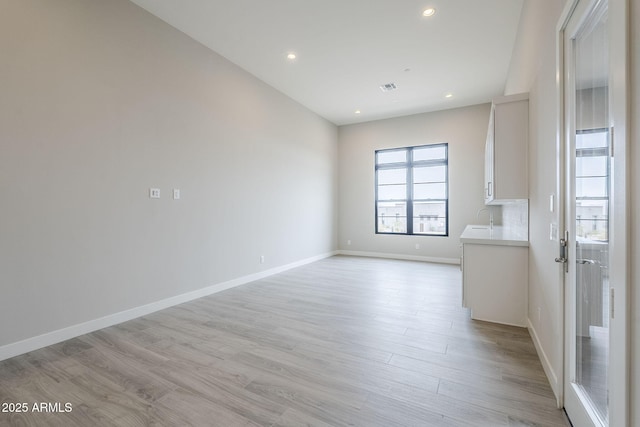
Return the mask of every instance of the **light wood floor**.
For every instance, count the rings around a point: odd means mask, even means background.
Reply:
[[[120,426],[166,425],[171,426],[434,426],[569,426],[563,412],[558,410],[527,330],[470,320],[468,312],[460,307],[461,275],[457,266],[352,257],[334,257],[1,362],[0,363],[0,402],[56,402],[73,404],[71,413],[0,414],[0,425],[61,426],[115,425]]]

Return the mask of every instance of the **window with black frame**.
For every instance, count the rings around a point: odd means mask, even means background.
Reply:
[[[448,143],[380,150],[375,153],[376,202],[375,208],[376,222],[376,233],[385,234],[448,236]]]

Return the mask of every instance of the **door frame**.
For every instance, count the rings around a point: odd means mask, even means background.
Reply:
[[[609,426],[615,427],[628,425],[630,417],[629,393],[630,363],[630,294],[629,290],[630,272],[630,240],[627,236],[630,229],[630,195],[629,114],[629,66],[630,62],[629,23],[629,0],[608,0],[609,17],[610,97],[610,111],[613,130],[611,134],[613,158],[612,162],[613,170],[612,179],[610,229],[610,286],[615,293],[610,309],[615,314],[610,320],[610,348],[620,349],[609,355]],[[580,0],[568,0],[556,26],[556,68],[557,108],[558,116],[556,134],[556,191],[558,203],[558,230],[567,230],[566,212],[567,196],[565,189],[567,174],[565,102],[565,70],[564,63],[565,51],[564,46],[565,30]],[[563,362],[557,399],[559,408],[565,406],[566,374],[569,368],[566,330],[567,314],[567,303],[565,293],[567,287],[565,269],[558,268],[559,280],[563,288],[563,300],[561,305]]]

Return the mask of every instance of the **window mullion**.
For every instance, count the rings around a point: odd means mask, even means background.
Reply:
[[[407,178],[407,203],[406,207],[407,215],[407,234],[412,235],[413,233],[413,195],[414,197],[413,190],[413,149],[410,149],[408,153]]]

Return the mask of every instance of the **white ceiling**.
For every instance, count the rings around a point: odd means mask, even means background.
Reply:
[[[340,125],[488,102],[503,92],[517,30],[523,0],[225,0],[131,0],[137,4],[333,123]],[[394,91],[383,93],[378,86],[393,82],[398,86]],[[433,6],[437,13],[431,18],[422,17],[422,10]],[[291,62],[285,56],[294,51],[298,58]],[[445,99],[447,93],[454,95]]]

